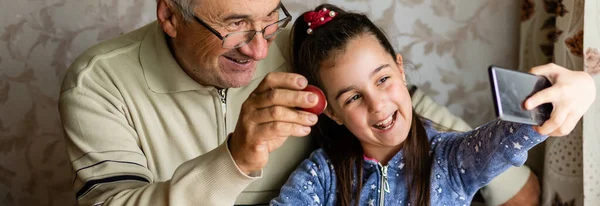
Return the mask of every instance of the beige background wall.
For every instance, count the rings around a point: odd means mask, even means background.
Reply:
[[[68,162],[65,158],[63,138],[57,111],[57,100],[61,79],[68,65],[86,48],[98,42],[131,30],[155,19],[155,0],[86,0],[30,0],[24,1],[0,0],[0,205],[73,205],[73,196],[70,192],[72,177]],[[414,64],[416,69],[409,73],[411,81],[419,86],[440,103],[449,106],[453,112],[463,117],[470,124],[477,125],[493,118],[493,107],[487,79],[487,68],[490,63],[516,69],[518,60],[518,28],[520,1],[494,0],[467,1],[451,0],[326,0],[282,0],[296,17],[299,12],[326,2],[341,5],[345,8],[365,12],[387,31],[398,51]]]

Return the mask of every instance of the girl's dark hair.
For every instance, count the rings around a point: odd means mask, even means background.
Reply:
[[[337,15],[330,21],[313,30],[311,34],[307,34],[308,24],[304,20],[303,15],[299,16],[293,26],[291,34],[292,43],[291,52],[292,64],[294,72],[301,74],[307,78],[310,84],[323,88],[319,70],[323,63],[339,51],[343,51],[350,40],[356,39],[364,35],[372,35],[376,37],[381,45],[389,54],[391,58],[397,58],[393,47],[382,31],[364,15],[356,13],[347,12],[335,6],[328,4],[324,4],[317,7],[314,11],[318,11],[324,8],[335,11]],[[313,127],[311,134],[325,151],[334,167],[337,178],[337,189],[336,198],[338,205],[349,206],[354,202],[357,206],[360,201],[360,192],[362,188],[363,152],[360,142],[345,126],[338,124],[324,115],[320,116],[318,124]],[[426,133],[420,118],[413,112],[411,128],[403,147],[404,156],[407,172],[406,178],[409,191],[409,201],[417,205],[429,205],[430,195],[431,158],[429,154],[430,147]],[[356,187],[352,187],[354,180]]]

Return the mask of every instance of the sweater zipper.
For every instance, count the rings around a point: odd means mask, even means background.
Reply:
[[[388,166],[382,166],[381,163],[377,163],[380,167],[382,175],[381,176],[380,196],[380,200],[379,203],[380,206],[384,206],[385,191],[389,193],[389,185],[388,181],[387,172]]]
[[[222,109],[223,117],[223,121],[224,131],[222,135],[225,137],[226,135],[227,137],[226,113],[227,115],[227,90],[226,88],[224,89],[217,89],[217,93],[220,99]]]

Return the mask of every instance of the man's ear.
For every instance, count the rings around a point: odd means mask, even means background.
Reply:
[[[175,9],[170,7],[171,4],[172,6],[171,0],[158,0],[157,3],[157,19],[162,28],[164,32],[172,38],[176,37],[177,35],[177,27],[180,22],[179,21],[176,14]]]
[[[331,109],[332,108],[328,106],[324,111],[325,115],[327,116],[334,121],[339,125],[343,125],[343,124],[335,115]]]
[[[401,54],[396,54],[396,58],[395,60],[399,70],[400,74],[401,74],[404,81],[405,82],[406,82],[406,78],[404,69],[403,64],[403,58]]]

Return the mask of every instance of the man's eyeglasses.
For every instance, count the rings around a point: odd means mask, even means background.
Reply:
[[[246,45],[255,37],[256,33],[262,33],[264,39],[269,39],[275,37],[278,33],[282,31],[291,20],[292,17],[282,3],[280,3],[280,6],[283,11],[286,17],[268,25],[261,30],[260,31],[254,30],[243,31],[230,33],[224,36],[223,36],[216,30],[194,15],[194,18],[197,22],[223,41],[222,47],[228,49],[233,49],[242,47]]]

